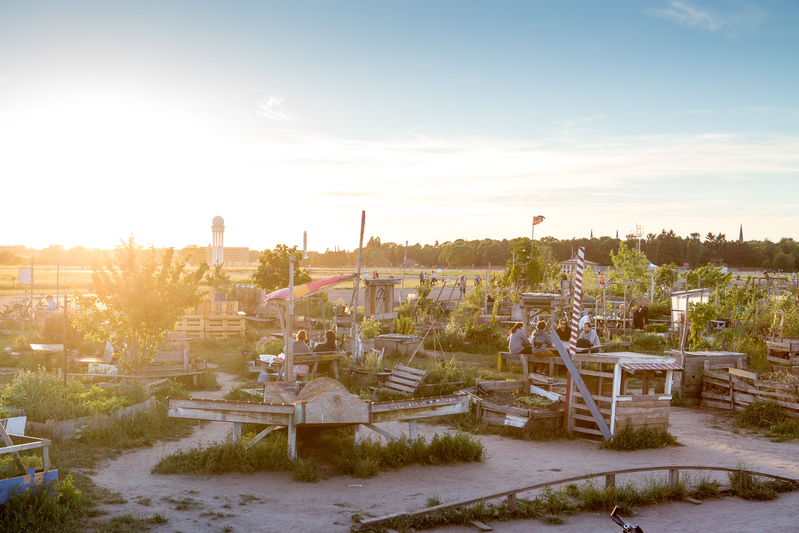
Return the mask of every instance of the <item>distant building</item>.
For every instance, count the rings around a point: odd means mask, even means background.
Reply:
[[[566,274],[572,274],[576,273],[578,262],[577,258],[573,258],[568,260],[559,262],[558,264],[562,272]],[[599,267],[598,263],[588,260],[584,261],[586,267],[590,266],[597,271],[606,269],[602,267]]]
[[[243,266],[251,264],[249,251],[249,247],[222,247],[221,254],[224,259],[224,264],[228,266]],[[210,246],[206,248],[206,261],[213,266],[213,247]]]

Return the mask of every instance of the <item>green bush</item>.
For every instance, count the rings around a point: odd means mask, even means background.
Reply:
[[[131,399],[124,395],[124,390],[120,387],[112,389],[102,389],[96,385],[86,390],[81,382],[70,378],[65,389],[63,379],[56,373],[40,368],[34,371],[21,371],[0,395],[0,403],[6,406],[24,409],[29,420],[44,423],[47,419],[66,420],[109,411],[113,409],[133,405]]]
[[[601,445],[602,448],[620,451],[631,451],[635,450],[679,445],[676,438],[666,431],[658,431],[647,428],[643,428],[638,430],[633,430],[631,425],[627,425],[622,431],[616,433],[610,441],[604,441]]]
[[[651,323],[646,326],[646,331],[650,333],[668,333],[668,325],[665,323]]]
[[[76,488],[72,477],[68,475],[62,480],[54,482],[40,490],[33,490],[22,492],[12,495],[6,503],[0,506],[0,522],[4,531],[15,532],[35,531],[39,533],[76,533],[83,530],[83,522],[88,513],[89,507],[89,502],[85,494]]]
[[[639,352],[656,353],[663,353],[666,348],[667,344],[666,340],[658,335],[644,333],[642,332],[634,332],[632,336],[633,346],[633,351]]]

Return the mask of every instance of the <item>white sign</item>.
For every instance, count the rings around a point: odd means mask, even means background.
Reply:
[[[19,284],[33,284],[33,276],[31,268],[19,268],[18,274]]]

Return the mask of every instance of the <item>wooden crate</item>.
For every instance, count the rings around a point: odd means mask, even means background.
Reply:
[[[213,332],[234,332],[239,334],[243,334],[245,330],[245,318],[237,315],[225,315],[223,316],[205,316],[205,330],[206,334]]]
[[[205,317],[201,315],[187,315],[179,317],[175,330],[176,331],[186,332],[188,338],[195,338],[202,337],[205,329]]]
[[[206,299],[195,307],[193,315],[227,315],[236,314],[238,311],[238,301],[222,301],[218,302],[213,300]]]
[[[799,339],[783,339],[781,340],[766,340],[767,350],[768,348],[767,360],[780,366],[799,366]]]

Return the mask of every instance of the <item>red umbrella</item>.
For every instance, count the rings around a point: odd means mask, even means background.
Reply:
[[[353,278],[357,275],[355,274],[346,274],[313,281],[303,284],[294,287],[294,298],[297,299],[308,296]],[[288,301],[289,297],[289,288],[283,288],[267,295],[266,300],[280,299]]]

